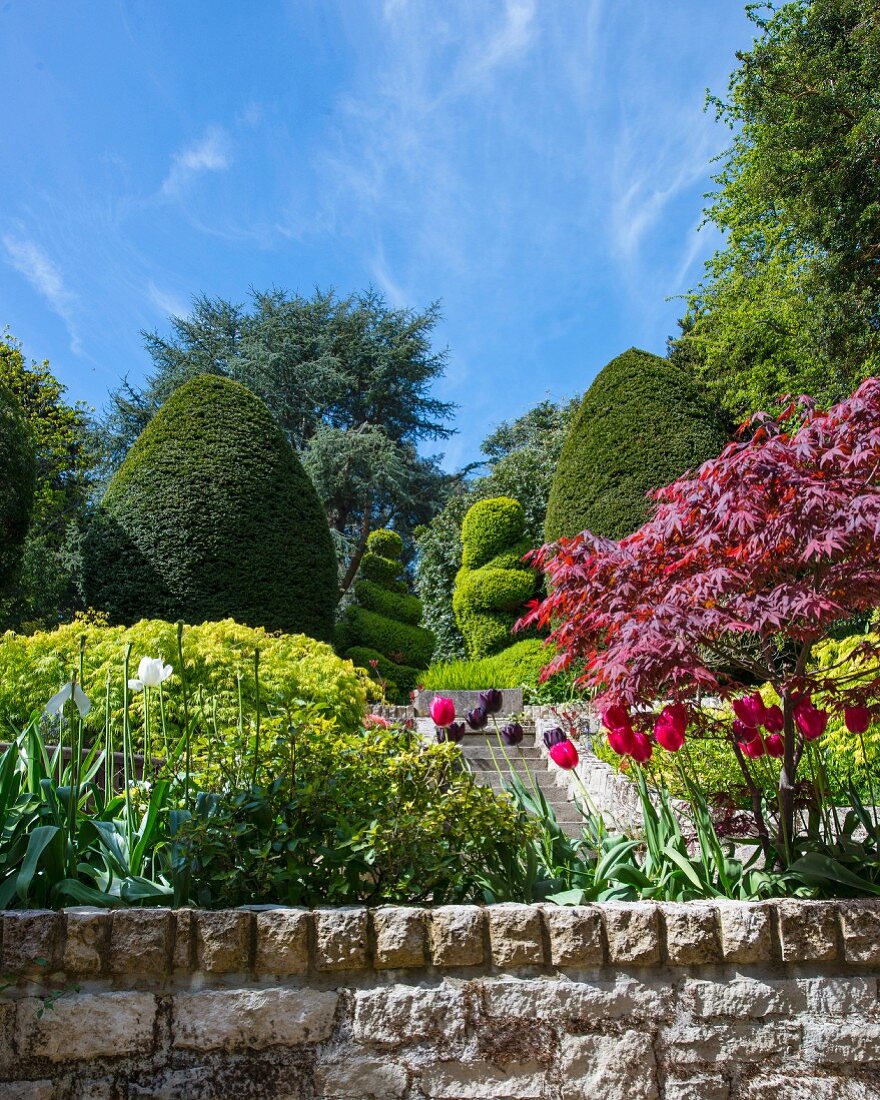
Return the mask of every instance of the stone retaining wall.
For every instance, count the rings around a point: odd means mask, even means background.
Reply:
[[[492,1098],[519,1100],[857,1100],[880,1096],[880,902],[825,903],[786,901],[770,904],[611,904],[573,908],[522,906],[302,910],[5,912],[1,918],[0,973],[9,984],[0,992],[0,1097],[4,1100],[194,1100],[326,1098],[357,1100]]]

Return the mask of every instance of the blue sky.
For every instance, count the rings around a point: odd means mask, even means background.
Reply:
[[[439,298],[445,315],[437,340],[451,349],[441,396],[459,404],[458,435],[445,449],[450,469],[476,457],[480,440],[492,427],[544,398],[581,394],[603,363],[632,344],[662,353],[681,304],[666,300],[691,286],[718,238],[698,228],[712,158],[730,137],[703,109],[704,90],[723,91],[737,51],[753,39],[740,0],[195,0],[0,0],[0,101],[4,106],[3,172],[0,177],[0,317],[33,358],[47,358],[74,397],[99,407],[123,375],[140,381],[149,367],[139,330],[160,328],[199,292],[244,300],[250,286],[352,290],[374,283],[397,305],[421,306]]]

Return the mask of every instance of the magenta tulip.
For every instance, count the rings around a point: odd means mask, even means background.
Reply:
[[[453,700],[449,698],[440,696],[435,696],[432,700],[430,706],[430,716],[435,725],[442,728],[448,727],[455,719],[455,704]]]
[[[667,713],[672,708],[666,708],[654,724],[654,737],[658,744],[669,752],[676,752],[680,750],[685,740],[684,728],[683,723],[679,723],[670,718]]]
[[[613,730],[628,728],[631,726],[631,720],[626,707],[619,705],[611,705],[603,712],[602,721],[606,729]]]
[[[572,770],[578,763],[578,754],[575,745],[569,740],[565,740],[554,744],[550,747],[549,752],[550,758],[560,767],[566,770]]]
[[[631,727],[620,727],[622,728],[612,729],[607,732],[607,740],[609,745],[618,755],[623,756],[629,755],[633,752],[635,732]]]
[[[635,762],[641,764],[646,762],[651,758],[653,750],[652,744],[648,736],[642,732],[637,731],[633,733],[633,745],[629,754]]]
[[[749,696],[732,701],[732,707],[737,717],[749,727],[758,727],[764,724],[766,709],[760,694],[756,693]]]
[[[733,733],[736,740],[742,744],[751,743],[759,736],[758,731],[755,727],[748,725],[739,719],[735,719],[732,725]]]
[[[781,733],[784,727],[784,717],[780,706],[775,704],[766,709],[764,716],[764,726],[768,733],[775,734]]]
[[[767,755],[778,758],[783,756],[784,752],[784,744],[783,740],[779,734],[775,733],[766,737],[765,742],[765,747]]]
[[[752,741],[741,742],[741,749],[744,754],[751,758],[759,758],[765,754],[766,749],[764,739],[758,735]]]
[[[871,714],[868,708],[864,706],[854,706],[845,708],[845,724],[848,731],[857,734],[863,734],[869,727],[871,720]]]
[[[828,712],[816,708],[807,696],[797,703],[794,709],[795,721],[804,739],[810,741],[818,739],[825,731],[829,717]]]

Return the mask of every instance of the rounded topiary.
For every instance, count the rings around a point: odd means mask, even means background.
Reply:
[[[585,529],[603,537],[620,538],[639,528],[650,515],[649,490],[661,487],[719,453],[730,439],[721,409],[711,403],[686,372],[658,356],[633,348],[611,361],[595,378],[568,430],[550,492],[545,529],[547,541],[574,536]]]
[[[140,435],[108,487],[85,546],[86,595],[91,606],[107,612],[112,621],[129,624],[142,618],[181,619],[194,623],[232,618],[244,624],[331,640],[337,594],[337,567],[326,516],[307,474],[264,403],[243,385],[222,377],[201,375],[176,390]]]
[[[389,697],[403,698],[416,686],[420,673],[430,662],[434,646],[433,634],[419,625],[422,612],[421,601],[408,593],[407,584],[401,579],[403,543],[399,533],[385,529],[370,533],[360,569],[361,576],[355,585],[355,600],[337,629],[337,648],[357,665],[369,669],[386,683]]]
[[[521,560],[530,547],[523,537],[525,526],[525,513],[520,503],[512,498],[500,497],[477,502],[468,511],[462,525],[462,566],[457,575],[453,600],[453,609],[470,658],[478,659],[500,651],[512,643],[511,631],[526,601],[535,594],[538,581],[535,571]]]
[[[22,546],[29,526],[33,504],[37,470],[34,443],[31,433],[14,397],[5,387],[0,387],[0,590],[8,585],[16,576]]]

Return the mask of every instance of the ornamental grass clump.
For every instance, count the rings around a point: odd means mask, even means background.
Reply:
[[[865,381],[852,397],[823,413],[805,396],[775,415],[757,414],[721,455],[653,494],[654,514],[637,532],[617,541],[586,532],[541,548],[534,560],[547,574],[549,595],[523,622],[549,630],[558,652],[547,673],[583,661],[582,684],[596,690],[612,749],[637,765],[646,765],[655,751],[698,755],[701,737],[724,737],[750,793],[755,830],[767,860],[826,883],[835,878],[851,888],[879,889],[872,870],[861,876],[846,866],[845,851],[858,823],[866,830],[863,869],[872,866],[880,840],[875,812],[867,812],[850,784],[852,811],[841,824],[829,806],[822,747],[830,717],[854,712],[853,739],[876,705],[880,675],[880,638],[865,635],[854,647],[859,666],[817,664],[814,655],[837,623],[880,606],[880,379]],[[757,774],[779,759],[775,801],[767,801]],[[703,705],[711,694],[734,707]],[[757,685],[774,698],[766,705]],[[659,700],[671,701],[658,717]]]

